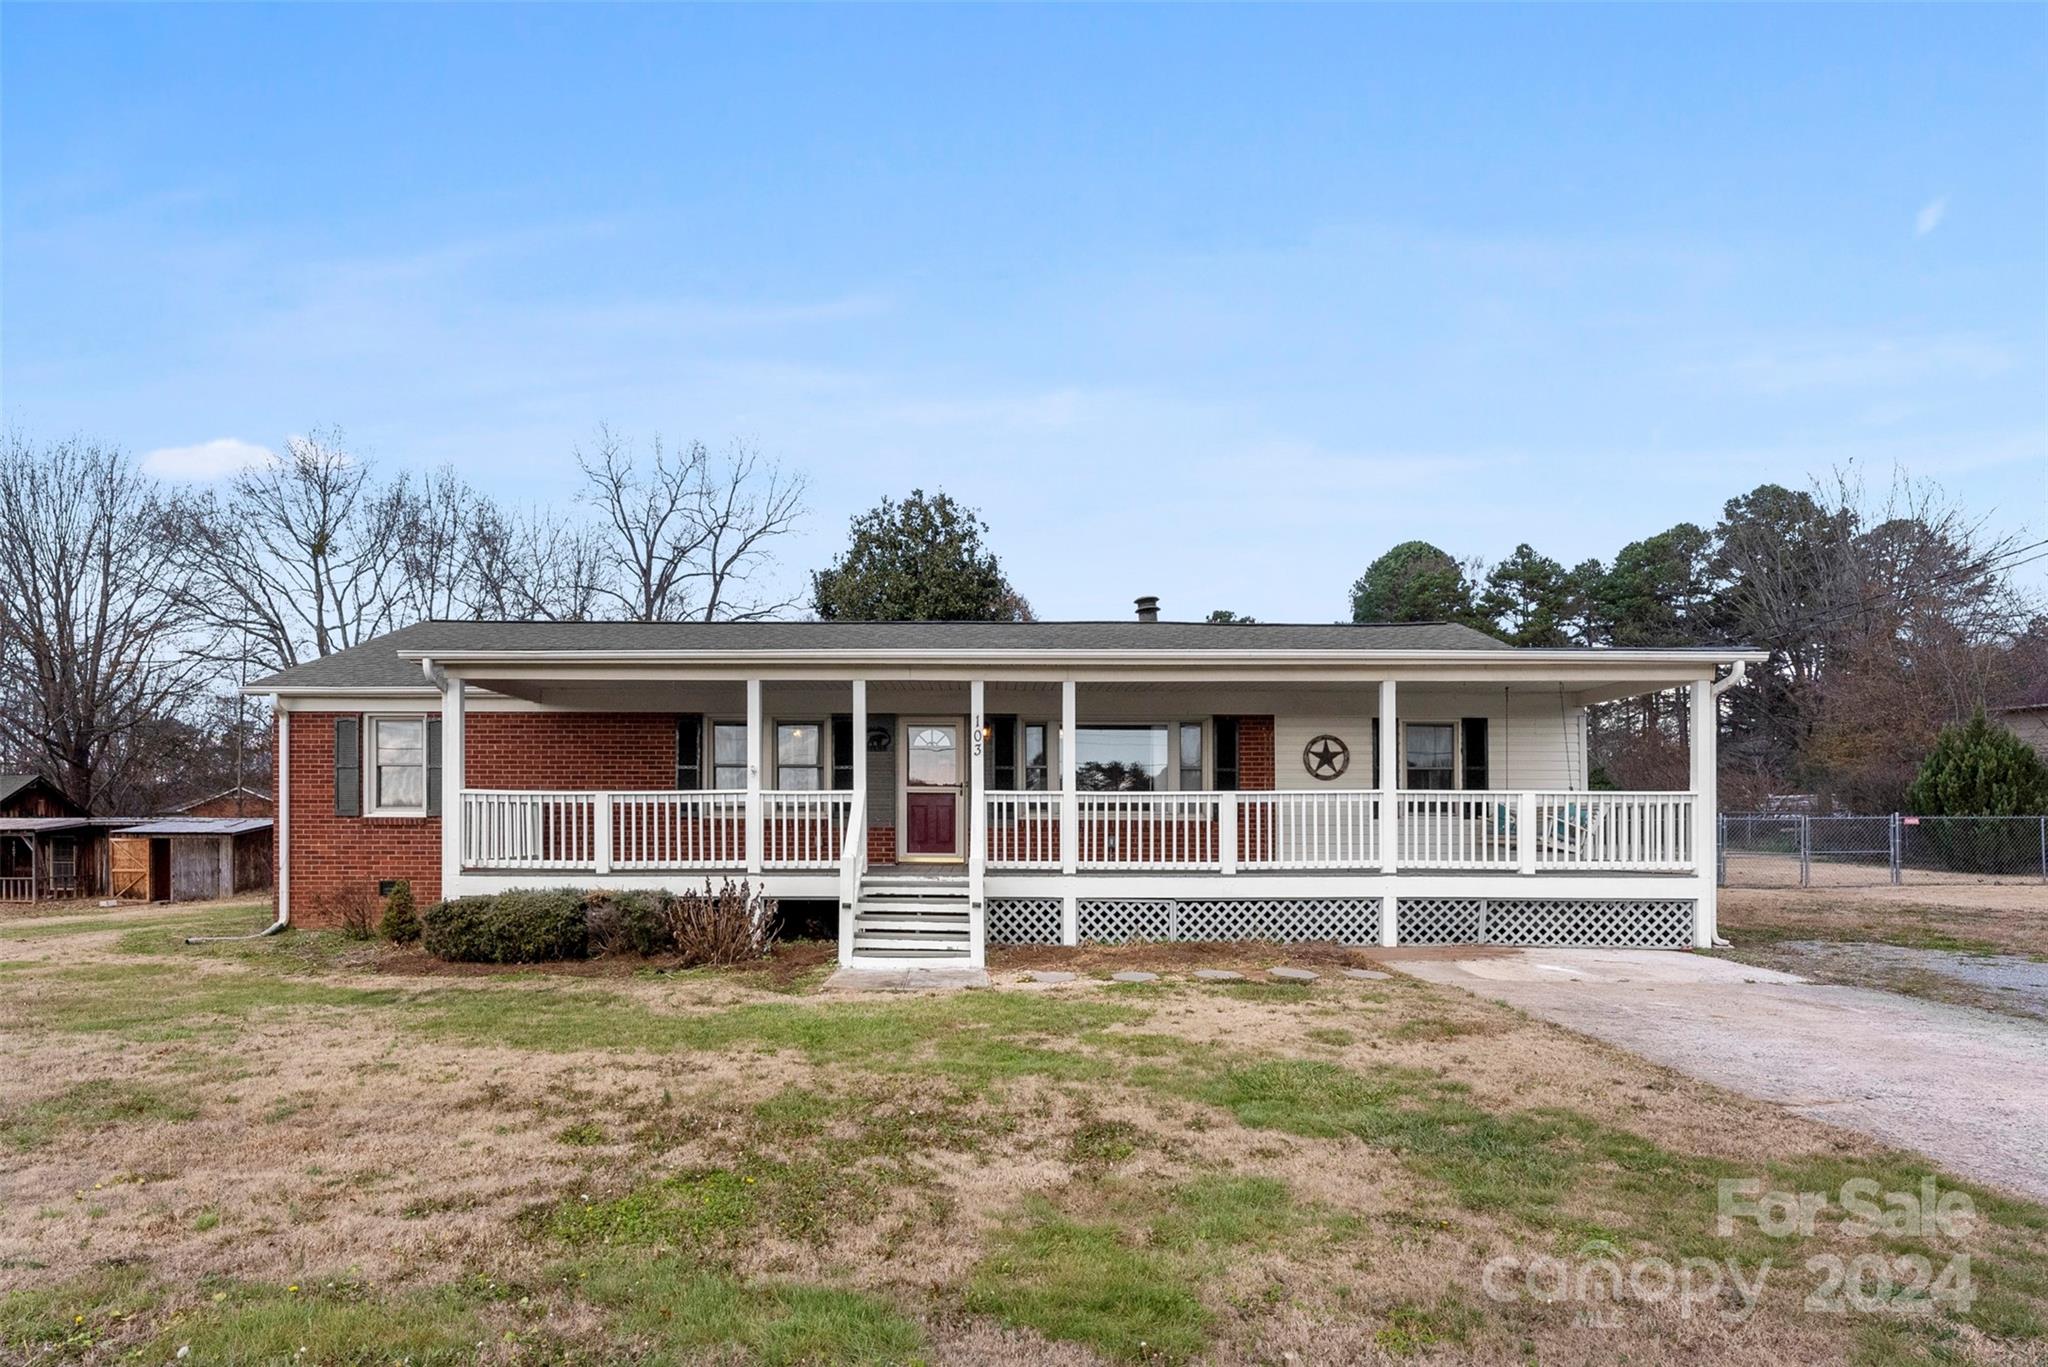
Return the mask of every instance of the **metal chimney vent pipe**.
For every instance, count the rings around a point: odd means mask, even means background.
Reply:
[[[1159,600],[1157,596],[1145,595],[1135,599],[1136,615],[1139,622],[1156,623],[1159,619]]]

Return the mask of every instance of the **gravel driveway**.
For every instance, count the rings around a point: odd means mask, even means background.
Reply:
[[[1388,965],[1429,981],[1461,987],[1703,1079],[1930,1156],[1959,1174],[2048,1201],[2048,1030],[2032,1022],[1861,988],[1811,983],[1794,975],[1695,954],[1649,951],[1566,949],[1497,951],[1462,959],[1431,951],[1384,953]]]

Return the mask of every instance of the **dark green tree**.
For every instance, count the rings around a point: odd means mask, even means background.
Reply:
[[[1432,544],[1418,540],[1401,543],[1374,560],[1352,587],[1352,620],[1357,623],[1386,622],[1452,621],[1492,629],[1475,603],[1473,586],[1457,559]]]
[[[1497,633],[1516,646],[1560,647],[1570,643],[1569,621],[1572,611],[1571,595],[1573,586],[1571,575],[1559,562],[1537,553],[1525,542],[1489,571],[1478,604],[1479,611],[1495,625]]]
[[[1906,794],[1909,810],[1924,815],[1963,816],[2030,816],[2048,812],[2048,765],[2035,750],[2007,728],[1991,723],[1982,707],[1977,708],[1967,722],[1943,727]]]
[[[1619,646],[1650,647],[1702,644],[1710,640],[1713,597],[1709,574],[1711,543],[1708,533],[1694,524],[1684,523],[1623,547],[1593,590],[1596,613],[1603,622],[1607,643]]]
[[[1211,611],[1204,620],[1208,623],[1215,624],[1244,623],[1255,623],[1257,619],[1249,615],[1241,614],[1229,609],[1217,609]]]
[[[849,546],[831,565],[812,574],[812,605],[820,620],[961,621],[1031,621],[1030,606],[1007,581],[996,556],[984,543],[988,527],[975,510],[962,506],[942,491],[928,495],[916,488],[902,503],[885,498],[880,505],[852,519]]]

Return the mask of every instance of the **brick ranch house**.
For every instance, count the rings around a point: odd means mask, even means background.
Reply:
[[[1714,715],[1720,670],[1763,658],[1745,650],[1514,649],[1460,625],[1169,624],[1143,599],[1137,621],[1016,623],[668,623],[423,622],[250,685],[275,702],[278,916],[317,925],[336,891],[410,881],[419,900],[527,886],[679,888],[743,875],[774,897],[836,906],[841,961],[890,965],[982,961],[985,944],[1160,938],[1707,946],[1715,933],[1715,726],[1694,728],[1689,792],[1588,792],[1586,706],[1603,700],[1681,689],[1694,716]]]

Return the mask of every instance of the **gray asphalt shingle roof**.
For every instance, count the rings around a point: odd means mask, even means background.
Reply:
[[[928,622],[581,623],[424,621],[252,683],[252,689],[424,687],[418,662],[399,657],[400,650],[455,653],[483,650],[537,651],[928,650],[1160,651],[1220,650],[1339,651],[1507,650],[1511,647],[1475,629],[1450,623],[1364,624],[1152,623],[1126,620],[1016,623]]]

